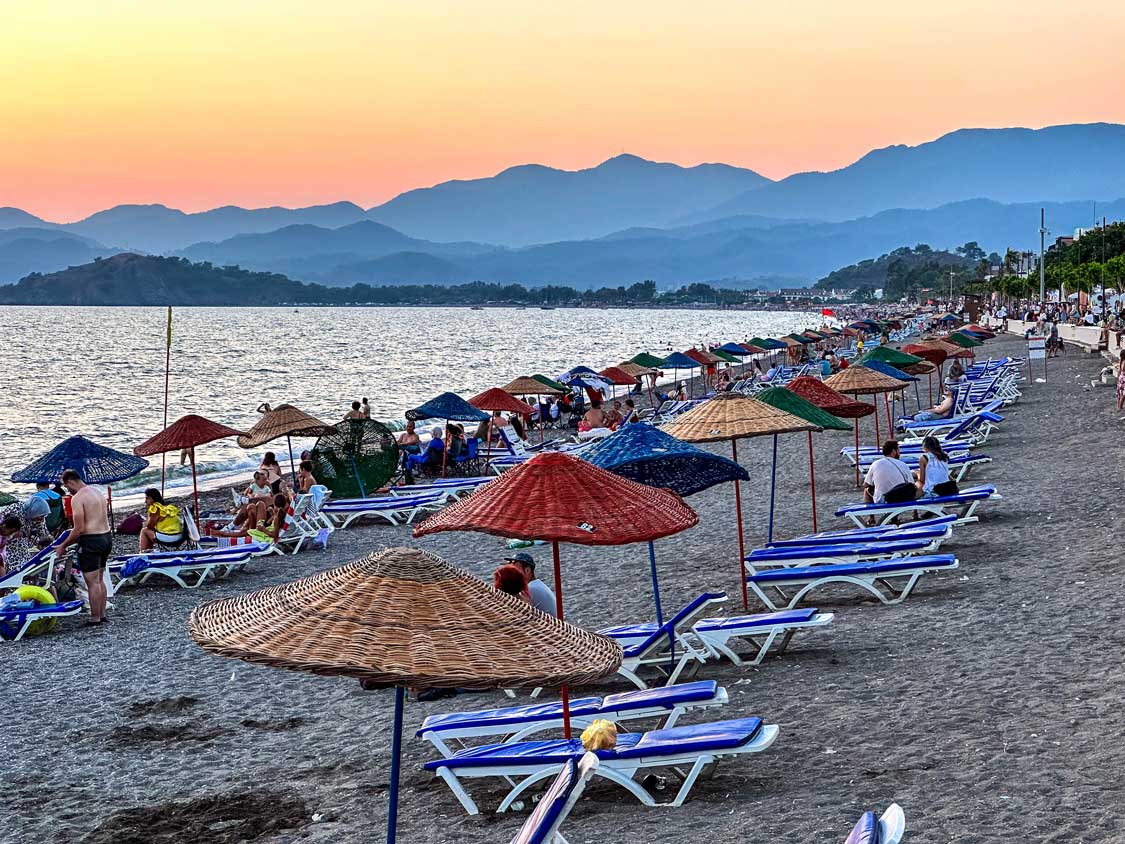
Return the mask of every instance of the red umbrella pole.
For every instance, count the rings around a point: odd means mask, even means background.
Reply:
[[[858,417],[855,417],[854,421],[855,439],[855,465],[856,487],[859,488],[860,484],[859,450],[860,446],[858,423]]]
[[[894,430],[891,415],[890,402],[888,397],[888,393],[884,392],[884,404],[887,421],[888,438],[893,438],[893,432]]]
[[[545,438],[545,420],[543,417],[543,408],[540,395],[536,394],[537,405],[536,406],[538,410],[540,434],[541,434],[540,442],[543,443]]]
[[[744,609],[748,609],[748,589],[746,581],[747,577],[744,544],[744,538],[741,503],[740,482],[736,479],[734,483],[739,554],[739,561],[741,576],[741,589]],[[737,462],[737,452],[736,441],[731,439],[732,459]]]
[[[874,401],[875,411],[874,415],[876,440],[875,445],[878,449],[880,445],[881,436],[880,438],[879,418],[877,398]]]
[[[562,579],[559,547],[558,540],[552,542],[553,559],[557,615],[560,620],[564,618]],[[561,689],[561,699],[563,711],[564,729],[564,737],[569,740],[571,736],[571,726],[569,696],[568,688],[565,684]]]
[[[932,374],[933,370],[932,369],[927,373],[928,381],[928,395],[930,406],[933,406],[933,391]]]
[[[811,496],[812,514],[812,529],[815,534],[817,531],[817,518],[815,488],[815,474],[813,448],[812,432],[808,430],[808,446]]]
[[[447,457],[450,445],[451,435],[449,421],[445,420],[444,440],[443,445],[442,470],[442,478],[444,479],[446,475]]]

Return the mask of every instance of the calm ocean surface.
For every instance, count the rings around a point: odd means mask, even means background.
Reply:
[[[644,351],[660,355],[704,342],[742,341],[756,335],[778,335],[820,324],[820,315],[811,313],[692,310],[656,310],[405,308],[183,308],[174,310],[169,421],[194,412],[244,431],[256,422],[258,404],[290,402],[330,423],[341,419],[352,401],[368,396],[376,419],[401,420],[405,411],[448,389],[466,397],[536,371],[555,376],[580,363],[598,370]],[[29,486],[10,484],[8,477],[69,435],[79,434],[125,452],[161,430],[165,355],[165,310],[152,308],[70,308],[0,307],[0,329],[8,351],[0,418],[0,489],[27,493]],[[285,451],[284,440],[247,453],[231,439],[202,446],[196,451],[201,473],[214,480],[255,467],[263,450]],[[159,479],[160,456],[145,473],[121,484],[120,494]],[[173,454],[172,485],[190,484],[190,473]]]

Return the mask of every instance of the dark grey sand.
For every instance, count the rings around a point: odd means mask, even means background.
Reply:
[[[720,717],[759,715],[782,729],[770,751],[722,764],[681,809],[644,809],[618,787],[596,780],[564,828],[571,842],[840,842],[862,810],[898,801],[908,816],[907,842],[1103,842],[1123,840],[1122,773],[1125,768],[1121,613],[1124,578],[1113,528],[1119,521],[1122,467],[1111,387],[1088,388],[1102,360],[1075,352],[1051,364],[1048,385],[1031,384],[985,450],[997,460],[972,479],[997,484],[1006,499],[982,510],[982,524],[958,529],[954,543],[961,571],[926,578],[907,603],[889,608],[861,601],[851,591],[823,592],[816,603],[838,613],[831,628],[795,638],[789,653],[754,670],[711,664],[699,673],[728,687],[732,701]],[[335,533],[327,551],[263,560],[247,572],[196,590],[138,587],[120,595],[109,628],[85,630],[72,621],[52,636],[0,646],[0,705],[5,725],[0,765],[0,840],[13,842],[380,841],[386,812],[391,694],[361,691],[355,681],[275,671],[204,654],[186,636],[186,618],[197,603],[306,575],[391,544],[414,544],[409,528],[363,527]],[[651,618],[645,548],[563,548],[568,618],[589,628]],[[738,593],[731,487],[719,487],[689,499],[703,517],[698,528],[657,544],[667,606],[676,606],[707,588]],[[413,737],[406,739],[400,841],[508,842],[525,814],[467,816],[445,787],[420,768],[433,752]],[[777,534],[792,535],[809,529],[805,438],[800,434],[782,441]],[[837,453],[851,436],[829,433],[816,437],[821,528],[841,526],[831,509],[854,498],[850,472]],[[501,541],[489,536],[444,534],[416,543],[484,577],[501,557]],[[743,493],[751,544],[765,533],[769,440],[743,442],[740,452],[755,481]],[[408,727],[434,712],[497,705],[499,696],[479,694],[433,704],[407,703]],[[494,809],[503,791],[478,780],[470,786],[483,806]],[[985,351],[1022,353],[1022,341],[991,342]]]

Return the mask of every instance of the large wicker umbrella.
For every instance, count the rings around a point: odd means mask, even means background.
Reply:
[[[469,399],[469,404],[483,411],[496,411],[514,413],[528,417],[536,410],[531,405],[517,398],[502,388],[491,388]],[[486,462],[490,461],[492,436],[493,417],[489,416],[488,439],[486,453]]]
[[[750,480],[745,469],[733,461],[677,439],[650,425],[637,424],[624,426],[583,453],[582,457],[593,465],[644,485],[671,490],[681,496],[687,496],[727,481]],[[654,600],[658,624],[663,624],[654,544],[651,540],[648,544]]]
[[[874,395],[887,392],[893,392],[902,388],[903,382],[868,367],[857,365],[843,369],[826,379],[824,383],[838,392],[851,394],[858,399],[858,395]],[[880,440],[879,417],[876,410],[875,417],[875,437],[877,446]]]
[[[698,524],[698,515],[674,493],[634,483],[566,453],[542,453],[425,520],[413,529],[415,538],[438,532],[468,530],[524,540],[543,540],[552,542],[557,614],[563,619],[563,586],[559,549],[560,541],[587,545],[619,545],[653,540],[679,532]],[[569,703],[564,686],[563,703],[566,737],[570,738]]]
[[[804,419],[822,430],[850,430],[851,426],[841,419],[783,387],[771,387],[755,395],[756,399],[771,405],[799,418]],[[817,517],[815,487],[815,469],[811,429],[807,433],[812,521],[813,533],[817,531]],[[774,505],[773,489],[771,484],[770,522],[772,526]]]
[[[195,452],[195,447],[220,439],[242,436],[246,433],[194,414],[184,416],[134,449],[134,455],[144,457],[161,453],[188,450],[191,464],[195,513],[199,513],[199,507]]]
[[[521,376],[515,379],[500,389],[514,396],[522,396],[535,395],[539,406],[539,397],[543,395],[554,396],[561,396],[569,394],[570,388],[566,385],[560,383],[539,374],[532,376]],[[540,427],[541,443],[545,437],[543,420],[540,420]]]
[[[278,668],[361,678],[366,687],[395,687],[387,842],[395,842],[405,686],[483,689],[547,686],[592,682],[616,672],[622,657],[620,644],[546,615],[525,602],[498,592],[474,577],[417,548],[389,548],[331,570],[241,596],[209,602],[193,610],[187,626],[194,641],[211,653]]]
[[[690,442],[707,442],[730,441],[733,459],[737,462],[737,439],[768,435],[773,435],[773,455],[771,475],[771,490],[776,477],[777,434],[791,432],[817,430],[817,426],[769,405],[738,393],[720,393],[710,400],[685,413],[664,427],[665,431],[676,438]],[[744,608],[748,608],[748,591],[746,583],[745,543],[742,517],[740,485],[737,479],[734,485],[741,585]],[[772,540],[772,523],[770,530]]]
[[[839,418],[853,418],[855,438],[855,445],[857,456],[859,448],[859,435],[858,422],[859,418],[876,412],[876,405],[851,399],[828,386],[821,381],[810,376],[799,376],[789,383],[785,388]],[[859,465],[856,461],[856,484],[859,485]]]
[[[250,449],[284,436],[286,438],[294,480],[296,473],[291,441],[291,436],[318,437],[333,432],[333,426],[327,424],[290,404],[285,403],[273,408],[266,402],[256,409],[262,415],[246,435],[238,438],[237,442],[240,447]]]

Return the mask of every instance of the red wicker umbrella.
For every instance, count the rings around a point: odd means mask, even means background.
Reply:
[[[194,414],[189,414],[181,418],[156,435],[134,448],[133,453],[141,457],[170,452],[185,450],[189,451],[193,479],[195,511],[198,515],[199,509],[195,456],[195,447],[220,439],[231,437],[248,436],[245,432],[240,431]]]
[[[940,348],[919,344],[908,344],[902,348],[905,353],[920,357],[928,361],[938,367],[939,385],[941,377],[941,367],[948,356],[946,352]],[[933,402],[933,388],[932,373],[927,373],[928,379],[928,393],[931,405]]]
[[[859,463],[858,459],[859,443],[858,418],[874,413],[876,409],[875,405],[851,399],[815,378],[808,376],[799,376],[788,384],[786,388],[835,416],[843,418],[852,418],[854,422],[856,457],[856,484],[859,485]]]
[[[469,399],[469,404],[481,410],[515,413],[528,417],[535,411],[534,407],[498,387],[489,389]],[[491,451],[492,425],[492,417],[489,418],[488,441],[486,451],[486,462],[490,461]]]
[[[611,399],[616,399],[614,386],[626,386],[631,388],[635,386],[638,378],[616,366],[608,366],[598,374],[610,381],[611,387]]]
[[[538,455],[415,526],[414,537],[445,531],[476,531],[509,538],[551,541],[558,617],[564,617],[559,542],[571,542],[584,545],[620,545],[654,540],[696,526],[700,517],[673,492],[638,484],[565,453],[549,452]],[[570,738],[569,703],[564,686],[563,701],[566,736]]]

